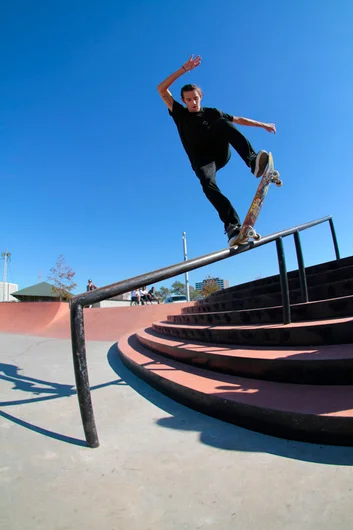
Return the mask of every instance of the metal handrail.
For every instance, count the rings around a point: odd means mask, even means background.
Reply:
[[[284,317],[285,324],[290,322],[290,305],[287,276],[282,238],[292,235],[322,223],[329,221],[337,259],[339,259],[339,253],[337,241],[331,215],[296,226],[292,228],[280,231],[264,237],[258,241],[253,241],[238,247],[233,247],[218,251],[144,274],[91,291],[77,295],[70,300],[70,312],[71,336],[74,368],[78,398],[83,426],[88,447],[94,448],[99,446],[91,398],[87,366],[83,311],[84,307],[131,291],[135,289],[173,277],[234,256],[272,242],[276,241],[280,270],[280,275]],[[303,259],[300,263],[303,268]]]

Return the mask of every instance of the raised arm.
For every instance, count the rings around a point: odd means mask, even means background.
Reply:
[[[197,67],[201,62],[201,57],[197,56],[194,60],[193,54],[180,68],[170,75],[163,81],[158,85],[157,89],[164,102],[171,111],[172,109],[174,100],[169,88],[180,76],[193,69]]]
[[[240,125],[248,126],[259,127],[263,128],[269,132],[272,132],[276,134],[276,128],[275,124],[271,123],[269,123],[259,122],[251,119],[240,117],[233,117],[233,122]]]

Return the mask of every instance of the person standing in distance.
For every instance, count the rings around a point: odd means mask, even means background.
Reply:
[[[94,283],[93,285],[92,279],[89,279],[88,282],[88,286],[87,284],[86,290],[89,291],[97,289],[97,287]]]

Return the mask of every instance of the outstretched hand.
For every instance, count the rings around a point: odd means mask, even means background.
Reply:
[[[275,135],[276,133],[276,128],[275,124],[271,123],[264,123],[263,128],[269,132],[271,133],[272,131]]]
[[[186,71],[190,71],[192,70],[201,64],[201,58],[198,54],[194,59],[193,56],[194,55],[191,55],[188,61],[187,61],[182,65],[185,70]]]

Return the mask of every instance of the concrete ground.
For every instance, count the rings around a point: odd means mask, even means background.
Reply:
[[[112,342],[87,342],[90,381],[96,420],[101,446],[96,449],[88,449],[85,444],[74,384],[70,340],[6,334],[2,333],[0,340],[0,530],[66,530],[70,529],[146,530],[215,529],[220,530],[347,529],[353,528],[353,448],[321,446],[277,439],[242,429],[205,416],[175,403],[132,375],[122,364],[116,353],[116,345]]]

